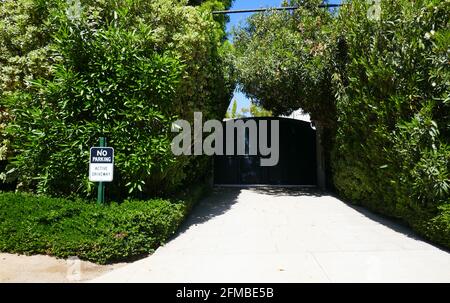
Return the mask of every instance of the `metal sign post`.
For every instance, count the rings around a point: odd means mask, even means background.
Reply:
[[[97,203],[99,204],[103,204],[105,200],[105,186],[104,182],[100,181],[98,184]],[[99,146],[102,147],[106,147],[106,138],[104,137],[100,137],[99,140]]]

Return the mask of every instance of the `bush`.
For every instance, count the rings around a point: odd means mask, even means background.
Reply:
[[[101,264],[128,260],[152,252],[174,234],[188,211],[204,192],[204,187],[199,187],[189,192],[189,199],[154,199],[146,201],[138,201],[130,200],[103,206],[77,199],[71,200],[38,196],[22,193],[0,193],[0,251],[13,253],[34,254],[46,254],[64,258],[74,256]]]
[[[446,247],[450,247],[450,203],[442,205],[438,207],[437,215],[430,218],[420,221],[416,220],[420,223],[416,223],[416,229],[428,238]]]
[[[35,48],[51,49],[46,58],[51,64],[51,74],[18,77],[17,81],[26,83],[27,89],[22,85],[0,95],[1,111],[4,106],[13,118],[6,130],[14,156],[7,169],[8,175],[18,176],[19,189],[55,196],[93,198],[95,186],[86,178],[89,147],[97,145],[99,136],[107,137],[108,145],[115,148],[115,176],[109,195],[118,200],[131,197],[142,198],[167,195],[194,180],[187,173],[202,178],[206,172],[200,162],[208,159],[189,157],[175,157],[170,150],[171,122],[179,118],[191,120],[193,111],[202,111],[206,118],[220,118],[224,116],[233,88],[225,57],[227,47],[223,42],[223,24],[214,20],[208,9],[222,5],[216,1],[207,1],[199,7],[185,6],[186,2],[171,0],[143,1],[99,1],[87,0],[77,1],[51,0],[48,8],[38,12],[43,0],[19,0],[24,5],[13,5],[10,0],[0,3],[0,12],[10,19],[19,18],[25,9],[31,22],[44,29],[46,34]],[[0,24],[0,44],[8,46],[6,33],[22,30],[14,23]],[[7,77],[0,84],[4,86],[12,80]],[[41,31],[32,31],[28,36],[39,35]],[[32,52],[31,48],[21,50],[25,53]],[[36,39],[31,39],[29,45],[36,44]]]
[[[429,0],[413,1],[381,1],[381,15],[379,20],[367,18],[369,4],[365,1],[354,1],[341,9],[337,24],[345,45],[345,53],[342,57],[347,59],[337,76],[337,108],[338,124],[333,161],[335,186],[343,197],[382,213],[404,219],[417,231],[435,242],[449,247],[450,239],[448,213],[450,198],[450,106],[449,97],[450,73],[448,61],[450,2]]]
[[[28,92],[32,90],[29,82],[39,78],[49,78],[51,74],[51,68],[54,63],[49,45],[52,27],[47,17],[54,4],[44,0],[26,0],[16,1],[0,1],[0,190],[14,188],[17,174],[11,172],[6,174],[11,169],[6,167],[8,163],[8,159],[12,156],[11,139],[5,130],[8,123],[12,122],[13,118],[1,96],[7,96],[16,91]]]

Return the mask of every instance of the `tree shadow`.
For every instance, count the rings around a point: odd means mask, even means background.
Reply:
[[[394,231],[402,234],[412,239],[424,242],[447,252],[450,252],[448,248],[432,243],[412,230],[404,221],[377,213],[369,209],[362,206],[355,205],[341,199],[333,193],[320,190],[316,188],[298,187],[285,187],[260,186],[256,187],[214,187],[211,193],[205,198],[200,201],[195,205],[183,224],[180,227],[178,231],[170,240],[175,238],[186,231],[192,226],[204,223],[217,216],[223,215],[237,203],[239,195],[243,189],[257,193],[279,197],[286,196],[294,196],[298,197],[303,196],[316,197],[331,196],[341,201],[368,219],[376,222]]]
[[[192,209],[190,213],[186,219],[180,227],[177,234],[174,237],[188,230],[190,226],[204,223],[217,216],[219,216],[227,212],[237,201],[238,196],[241,192],[241,188],[236,188],[214,187],[209,195],[197,203]]]
[[[450,249],[438,244],[432,242],[424,237],[420,235],[411,228],[405,221],[401,219],[388,216],[367,208],[365,207],[353,204],[347,201],[340,200],[342,201],[349,207],[353,209],[365,217],[382,225],[394,231],[402,234],[414,240],[421,241],[435,247],[448,253],[450,253]]]
[[[285,187],[263,186],[247,186],[237,187],[215,186],[210,194],[195,205],[186,219],[180,227],[174,238],[188,230],[190,226],[204,223],[215,217],[226,213],[237,201],[239,195],[243,189],[252,191],[253,192],[266,195],[279,196],[309,196],[320,197],[329,194],[314,187]]]
[[[315,187],[294,186],[290,187],[276,186],[277,187],[271,186],[260,186],[256,187],[251,187],[245,188],[253,192],[262,194],[266,195],[281,196],[309,196],[320,197],[325,196],[330,194],[325,191],[323,191]]]

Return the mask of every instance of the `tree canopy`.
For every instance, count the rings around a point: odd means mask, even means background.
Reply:
[[[301,108],[311,114],[312,118],[330,124],[334,122],[335,116],[335,107],[332,86],[332,64],[331,55],[334,45],[331,37],[333,20],[331,12],[317,6],[323,2],[319,0],[308,0],[306,1],[291,1],[290,5],[300,5],[298,9],[291,12],[283,11],[271,11],[255,14],[249,18],[247,24],[235,31],[236,65],[237,77],[244,93],[258,104],[272,111],[275,115],[288,114],[297,109]]]

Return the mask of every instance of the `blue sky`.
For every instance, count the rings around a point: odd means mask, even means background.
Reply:
[[[270,7],[279,7],[284,0],[246,0],[235,0],[231,9],[248,9]],[[230,21],[227,25],[227,32],[230,32],[233,26],[237,26],[241,23],[245,23],[246,19],[253,13],[241,13],[237,14],[229,14]],[[236,99],[238,104],[238,111],[244,107],[249,107],[250,102],[245,96],[245,95],[235,90],[234,96],[232,100]],[[329,3],[332,4],[340,3],[342,0],[330,0]],[[232,37],[229,38],[232,40]]]

